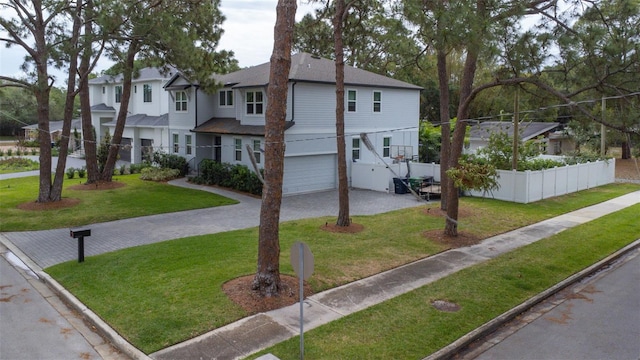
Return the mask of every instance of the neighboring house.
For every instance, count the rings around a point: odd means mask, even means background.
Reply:
[[[205,158],[221,162],[252,166],[246,147],[250,148],[259,168],[264,167],[265,118],[270,65],[267,63],[224,75],[214,77],[223,85],[215,94],[206,94],[178,72],[164,85],[170,97],[169,116],[170,152],[186,157],[193,169]],[[320,58],[307,53],[300,53],[292,56],[288,90],[285,138],[286,145],[284,165],[283,194],[290,194],[317,191],[337,188],[337,154],[335,116],[335,63],[331,60]],[[420,87],[345,65],[345,124],[347,164],[350,172],[351,162],[382,163],[367,147],[359,136],[365,132],[375,150],[387,162],[401,156],[411,158],[417,154]]]
[[[168,132],[168,114],[169,98],[163,87],[169,78],[176,73],[176,69],[169,69],[167,73],[155,68],[144,68],[139,71],[139,76],[132,80],[131,96],[128,108],[128,112],[120,152],[120,160],[133,163],[139,163],[147,156],[157,150],[168,152],[169,137]],[[89,81],[92,124],[95,129],[98,141],[103,138],[107,128],[112,136],[115,129],[116,120],[122,100],[123,82],[122,75],[113,76],[104,75]]]
[[[71,123],[71,127],[69,143],[69,150],[72,151],[82,149],[82,126],[81,119],[73,119]],[[50,121],[49,126],[49,130],[52,144],[58,142],[62,136],[63,121]],[[25,140],[32,141],[38,141],[38,124],[27,125],[21,128],[24,129]],[[78,134],[78,139],[75,138],[75,130]]]
[[[523,142],[531,140],[537,141],[543,154],[556,155],[569,148],[570,140],[561,130],[562,124],[555,122],[521,122],[519,126],[519,133],[520,138]],[[514,127],[512,122],[508,121],[488,121],[478,123],[470,126],[469,147],[466,152],[474,152],[479,149],[487,146],[491,134],[498,133],[506,133],[509,137],[513,138]]]

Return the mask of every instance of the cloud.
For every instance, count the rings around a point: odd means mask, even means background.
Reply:
[[[233,51],[241,67],[246,67],[261,64],[269,61],[272,52],[277,0],[222,0],[220,8],[226,19],[222,26],[224,32],[217,49]],[[0,46],[0,74],[7,76],[25,76],[19,68],[23,62],[25,53],[19,46],[8,48]],[[295,19],[299,20],[319,5],[310,5],[307,0],[298,0],[298,6]],[[50,73],[57,78],[56,85],[63,86],[66,76],[63,71],[51,68]],[[96,71],[101,71],[110,67],[114,63],[102,58]]]

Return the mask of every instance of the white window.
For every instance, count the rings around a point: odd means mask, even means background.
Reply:
[[[253,115],[259,115],[263,114],[263,106],[264,104],[262,91],[248,91],[246,94],[246,113]]]
[[[373,91],[373,111],[374,113],[378,112],[377,113],[381,112],[381,102],[382,92],[380,91]]]
[[[221,90],[219,93],[219,106],[222,107],[232,107],[233,105],[233,90]]]
[[[356,112],[357,106],[356,108],[357,95],[356,90],[347,90],[347,111],[350,112]]]
[[[390,157],[391,138],[392,137],[384,137],[383,140],[383,157]]]
[[[259,164],[261,163],[261,144],[260,140],[253,140],[253,153],[256,163]]]
[[[238,138],[236,138],[235,140],[234,138],[235,152],[235,160],[238,161],[242,161],[242,139]]]
[[[179,134],[173,134],[173,151],[174,153],[178,153],[179,151]]]
[[[185,91],[177,91],[175,95],[175,111],[178,112],[183,112],[187,111],[187,95]]]
[[[360,158],[360,139],[358,138],[352,138],[352,160],[359,160]]]
[[[146,102],[152,102],[152,89],[151,85],[147,84],[144,84],[143,87],[143,101]]]
[[[186,155],[191,155],[192,153],[192,135],[185,135],[185,141],[186,151]]]
[[[115,87],[115,101],[116,103],[120,103],[121,101],[123,89],[122,86],[118,86],[120,85],[116,86]]]

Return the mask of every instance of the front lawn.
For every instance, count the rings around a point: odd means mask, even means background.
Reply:
[[[638,220],[640,205],[636,205],[563,232],[559,234],[505,254],[494,259],[471,267],[416,290],[305,333],[305,355],[311,359],[418,359],[428,356],[492,319],[561,281],[595,263],[640,237],[640,227]],[[299,356],[299,338],[295,337],[262,352],[271,353],[281,359],[292,359]],[[436,310],[431,304],[434,300],[445,300],[458,304],[462,309],[457,312],[444,312]]]
[[[139,180],[140,174],[114,176],[114,181],[125,183],[123,187],[107,190],[71,190],[70,186],[83,184],[87,179],[64,179],[63,198],[80,200],[79,204],[71,207],[39,211],[35,210],[22,210],[17,207],[22,204],[37,200],[39,178],[35,176],[22,178],[9,179],[0,181],[0,230],[4,232],[11,231],[40,230],[71,227],[134,217],[203,208],[233,204],[238,202],[212,193],[172,186],[164,183]]]
[[[255,272],[257,257],[257,228],[180,239],[128,249],[89,258],[84,263],[68,262],[45,270],[137,347],[147,354],[240,319],[248,314],[228,299],[221,289],[226,281]],[[364,225],[364,231],[357,234],[342,234],[323,231],[320,227],[336,218],[321,218],[293,221],[281,224],[280,231],[281,259],[281,274],[294,274],[289,262],[289,249],[295,241],[305,241],[314,253],[315,271],[309,282],[315,292],[321,291],[390,269],[447,249],[447,245],[425,238],[424,231],[444,228],[443,218],[427,214],[425,205],[378,215],[353,217],[354,222]],[[461,203],[466,215],[460,219],[460,230],[484,238],[640,189],[638,185],[609,185],[558,198],[525,205],[485,199],[463,198]]]

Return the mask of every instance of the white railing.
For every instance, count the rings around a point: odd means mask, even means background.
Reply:
[[[528,203],[587,189],[615,182],[615,159],[560,167],[538,171],[510,171],[498,170],[500,188],[485,194],[475,191],[470,191],[466,193],[472,196],[492,198],[519,203]],[[371,164],[353,163],[351,177],[351,187],[388,192],[394,192],[393,180],[396,176],[390,170],[394,171],[399,177],[406,177],[408,171],[406,163],[391,164],[387,167],[383,164]],[[440,164],[410,163],[410,177],[433,176],[435,181],[440,181]]]

